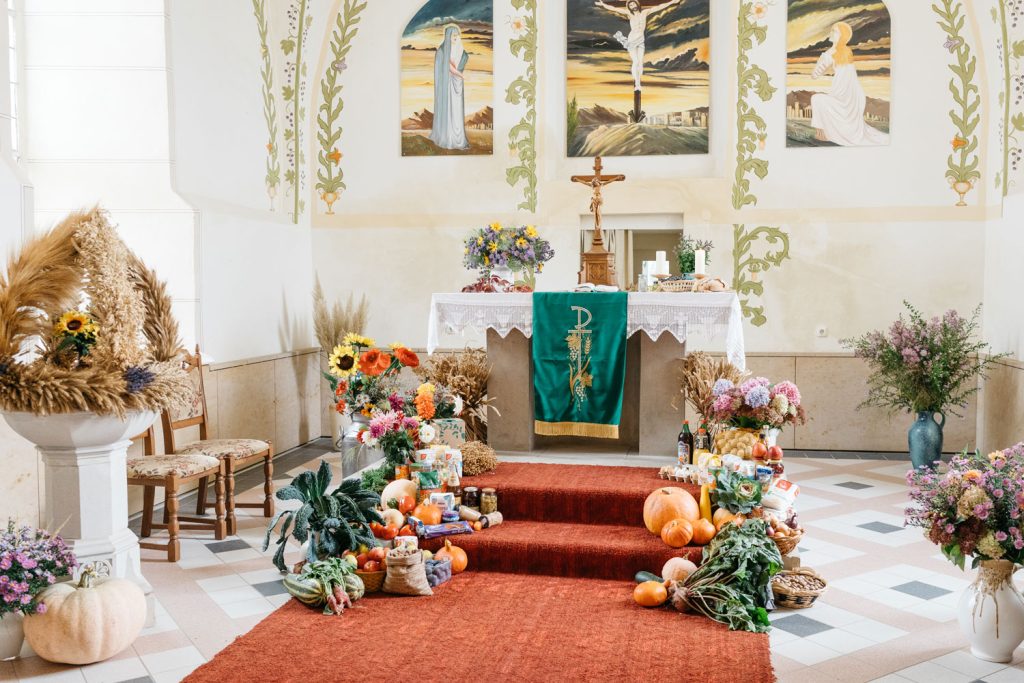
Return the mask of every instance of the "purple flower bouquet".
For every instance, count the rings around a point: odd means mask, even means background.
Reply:
[[[8,520],[7,531],[0,535],[0,616],[20,611],[26,615],[45,612],[45,604],[38,602],[37,597],[43,589],[56,582],[57,578],[69,575],[78,564],[75,556],[59,536],[52,536],[45,531],[28,526],[16,527],[14,520]]]
[[[774,385],[765,377],[756,377],[745,381],[738,385],[727,379],[720,379],[716,381],[712,391],[714,398],[711,413],[714,420],[734,427],[747,429],[780,428],[788,424],[803,423],[806,419],[805,411],[801,404],[801,395],[796,385],[790,381],[784,381]]]

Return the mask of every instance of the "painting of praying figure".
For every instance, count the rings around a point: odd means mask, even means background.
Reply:
[[[633,156],[679,154],[704,154],[708,152],[710,33],[709,0],[567,0],[567,147],[569,156]]]
[[[891,27],[889,14],[883,0],[789,0],[787,47],[787,147],[829,146],[876,146],[889,144],[891,69]]]
[[[412,18],[402,36],[401,132],[403,156],[475,155],[491,155],[493,147],[493,0],[428,0]]]

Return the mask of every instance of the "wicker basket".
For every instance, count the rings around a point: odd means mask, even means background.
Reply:
[[[665,292],[692,292],[696,291],[697,284],[697,280],[667,279],[658,281],[654,286],[654,291]]]
[[[803,532],[801,532],[787,536],[781,536],[776,534],[771,537],[778,547],[781,554],[783,555],[787,555],[797,548],[803,537]]]
[[[383,585],[386,574],[386,570],[371,572],[365,572],[357,569],[356,575],[360,577],[364,584],[366,593],[372,593],[379,592]]]
[[[794,609],[800,609],[809,607],[825,592],[827,585],[826,580],[811,568],[799,568],[791,570],[784,570],[778,573],[772,580],[772,590],[778,607],[784,607]],[[815,590],[799,590],[791,588],[778,582],[779,578],[787,575],[806,575],[818,579],[822,584],[822,588]]]

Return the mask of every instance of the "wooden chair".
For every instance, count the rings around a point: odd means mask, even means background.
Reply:
[[[168,561],[175,562],[180,558],[179,533],[181,529],[208,529],[213,531],[215,539],[220,540],[226,537],[224,490],[224,461],[205,455],[155,455],[155,429],[151,426],[148,430],[134,438],[143,440],[143,455],[127,458],[128,485],[144,485],[144,499],[141,538],[150,538],[153,529],[167,528],[169,537],[166,544],[140,540],[140,547],[149,549],[166,550]],[[184,484],[214,476],[216,489],[215,519],[183,516],[179,514],[178,494]],[[153,522],[156,486],[165,489],[164,521],[160,523]]]
[[[182,455],[206,455],[224,461],[225,471],[228,534],[233,535],[237,531],[235,508],[262,508],[264,516],[269,518],[274,515],[273,462],[273,446],[271,442],[254,439],[209,439],[207,427],[207,410],[202,372],[202,358],[197,344],[195,353],[186,357],[182,364],[192,382],[194,390],[192,400],[186,409],[174,414],[165,410],[162,419],[165,449],[170,453]],[[264,501],[260,503],[236,503],[234,498],[235,474],[245,466],[263,460],[264,488]],[[176,446],[175,430],[198,425],[200,439],[183,447]],[[207,497],[208,477],[202,477],[199,482],[196,514],[203,515],[208,504]]]

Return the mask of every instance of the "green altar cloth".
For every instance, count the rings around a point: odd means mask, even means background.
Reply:
[[[535,432],[540,435],[618,438],[625,373],[627,310],[627,294],[623,292],[607,293],[533,293],[533,331],[532,342]]]

